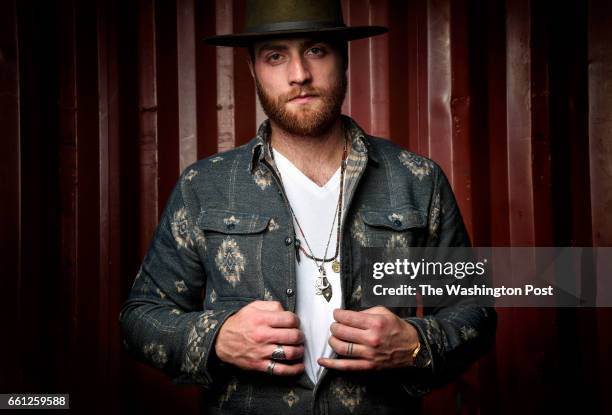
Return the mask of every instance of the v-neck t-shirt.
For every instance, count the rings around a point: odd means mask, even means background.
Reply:
[[[282,179],[285,193],[304,234],[305,239],[294,219],[295,233],[305,251],[318,258],[323,258],[326,246],[329,240],[326,258],[331,258],[336,250],[338,222],[337,215],[337,207],[340,188],[340,167],[325,185],[320,186],[305,175],[289,160],[273,148],[273,156]],[[330,335],[330,325],[334,322],[333,310],[341,307],[341,294],[340,275],[332,270],[331,261],[324,264],[327,278],[332,288],[332,296],[329,302],[321,295],[315,294],[315,283],[319,273],[318,267],[314,260],[307,257],[300,250],[300,262],[296,261],[297,287],[296,312],[300,320],[300,328],[305,335],[304,350],[304,358],[305,370],[312,382],[316,383],[323,369],[317,362],[318,357],[331,357],[334,351],[328,343]]]

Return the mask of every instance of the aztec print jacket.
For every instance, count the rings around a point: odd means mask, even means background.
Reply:
[[[256,300],[277,300],[288,310],[295,312],[296,304],[295,235],[289,208],[267,145],[270,129],[268,120],[260,126],[257,136],[246,144],[197,162],[183,172],[171,196],[120,316],[125,348],[139,359],[164,371],[177,383],[196,383],[203,386],[207,414],[392,414],[418,413],[422,396],[435,387],[446,384],[456,378],[487,350],[495,337],[496,315],[493,309],[467,303],[424,309],[423,317],[417,317],[415,308],[391,308],[394,312],[417,328],[424,353],[432,361],[428,367],[378,371],[344,372],[326,369],[315,386],[305,373],[293,378],[273,376],[260,372],[248,372],[222,362],[215,356],[214,343],[219,329],[228,317],[250,302]],[[352,119],[343,115],[343,121],[353,141],[347,160],[341,241],[343,309],[362,310],[359,270],[361,247],[469,246],[470,241],[448,181],[438,165],[429,159],[414,154],[387,140],[366,135]]]

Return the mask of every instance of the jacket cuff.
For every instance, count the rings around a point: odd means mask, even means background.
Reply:
[[[416,368],[412,367],[407,369],[406,373],[401,382],[402,387],[411,397],[418,398],[423,396],[432,390],[431,382],[434,372],[434,367],[435,363],[432,353],[432,346],[429,339],[425,335],[423,318],[412,317],[402,319],[413,326],[417,331],[421,348],[419,353],[423,353],[425,359],[430,360],[428,366],[423,368]]]
[[[214,362],[219,360],[214,357],[215,353],[214,348],[215,341],[221,327],[229,317],[239,310],[208,310],[199,314],[186,328],[183,343],[185,346],[182,356],[182,364],[180,370],[181,374],[173,379],[173,383],[178,384],[191,384],[195,383],[205,387],[209,387],[213,381],[212,375]]]

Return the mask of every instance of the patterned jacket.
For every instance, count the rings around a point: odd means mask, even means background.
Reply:
[[[184,171],[170,197],[149,249],[120,314],[125,347],[137,358],[162,370],[179,383],[196,383],[203,386],[207,413],[276,414],[393,414],[418,413],[422,396],[433,388],[453,380],[486,351],[493,340],[496,326],[496,311],[469,303],[424,310],[423,317],[416,317],[415,308],[395,308],[391,309],[417,328],[423,350],[432,362],[427,368],[358,372],[325,371],[315,386],[305,373],[293,378],[244,371],[220,361],[215,355],[214,342],[219,329],[228,317],[250,302],[256,300],[277,300],[288,310],[295,312],[296,304],[295,234],[287,201],[267,145],[270,129],[267,121],[260,126],[256,137],[244,145],[199,161]],[[342,116],[352,139],[345,176],[345,192],[341,238],[343,309],[361,310],[361,286],[358,271],[362,247],[449,246],[468,246],[470,242],[450,186],[441,169],[431,160],[414,154],[387,140],[366,135],[351,118]]]

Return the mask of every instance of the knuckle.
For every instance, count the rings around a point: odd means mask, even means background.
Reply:
[[[383,318],[374,318],[371,324],[372,329],[379,330],[383,329],[384,325],[384,321]]]
[[[300,332],[296,330],[292,330],[289,334],[288,336],[290,344],[291,343],[299,343],[300,341]]]
[[[279,315],[279,321],[283,326],[288,327],[293,327],[294,325],[293,319],[289,312],[281,312],[283,313]]]
[[[373,335],[369,337],[368,342],[371,347],[376,348],[380,347],[380,346],[382,343],[381,337],[377,335]]]
[[[382,311],[383,307],[379,305],[374,307],[373,306],[372,311]]]
[[[260,327],[258,327],[253,331],[252,338],[255,343],[264,343],[266,338],[267,337],[264,329]]]
[[[291,326],[295,327],[299,327],[300,322],[299,318],[296,314],[292,313],[290,313],[289,321]]]
[[[290,358],[291,360],[296,359],[297,359],[303,356],[303,348],[298,347],[294,347],[296,348],[293,348]]]
[[[263,317],[261,313],[255,312],[250,315],[252,322],[255,325],[261,325],[263,322]]]
[[[256,310],[260,310],[265,309],[265,302],[260,300],[255,300],[244,306],[242,310],[246,312],[252,312]]]

